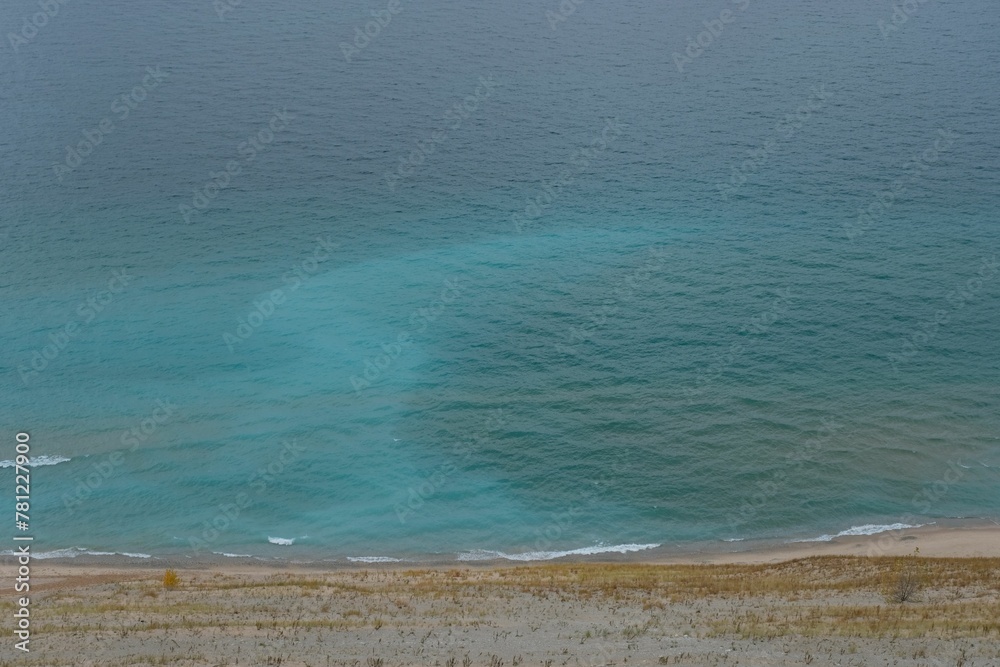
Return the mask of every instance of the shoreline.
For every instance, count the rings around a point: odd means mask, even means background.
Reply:
[[[723,553],[705,553],[696,558],[689,556],[679,558],[673,557],[645,560],[651,564],[754,564],[778,563],[816,556],[896,557],[913,555],[915,549],[919,549],[919,556],[929,558],[969,558],[1000,557],[1000,525],[991,522],[984,525],[978,521],[976,525],[947,525],[931,524],[917,527],[886,531],[870,535],[851,535],[834,537],[826,541],[799,541],[753,549]]]
[[[712,544],[715,548],[665,546],[625,553],[607,552],[589,555],[570,555],[556,558],[528,560],[499,558],[474,560],[438,559],[383,562],[350,561],[345,558],[314,560],[282,558],[170,555],[141,558],[107,554],[32,559],[32,571],[39,574],[50,572],[58,576],[60,571],[101,573],[147,571],[161,571],[167,568],[216,572],[323,571],[329,572],[373,570],[399,571],[433,569],[500,569],[574,563],[597,564],[692,565],[751,565],[781,563],[816,556],[910,556],[919,548],[919,556],[930,558],[1000,558],[1000,524],[990,521],[951,520],[917,527],[890,530],[868,535],[837,536],[825,541],[752,541]],[[16,556],[3,554],[0,558],[0,572],[16,566]]]

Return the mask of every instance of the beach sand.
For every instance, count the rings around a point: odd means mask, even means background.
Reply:
[[[883,532],[875,535],[838,537],[827,541],[796,542],[773,547],[740,551],[738,545],[730,552],[713,552],[697,555],[686,555],[682,557],[657,559],[651,562],[702,563],[740,563],[747,564],[772,563],[813,556],[906,556],[912,554],[915,548],[919,548],[922,557],[945,558],[1000,557],[1000,525],[990,524],[973,526],[962,525],[949,527],[928,526]]]
[[[14,650],[13,626],[15,565],[8,556],[0,569],[6,638],[0,648],[0,666],[281,665],[285,667],[439,665],[443,666],[694,665],[993,666],[1000,664],[1000,526],[968,528],[926,528],[734,553],[719,552],[605,562],[588,558],[545,563],[454,563],[416,569],[397,566],[257,565],[243,559],[184,568],[182,560],[106,563],[42,560],[31,563],[31,652]],[[888,599],[907,572],[921,584],[915,599],[899,604]],[[177,569],[178,587],[167,590],[161,581],[167,566]]]

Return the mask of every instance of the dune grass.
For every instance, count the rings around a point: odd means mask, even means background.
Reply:
[[[667,610],[690,612],[691,636],[774,639],[786,635],[881,637],[1000,637],[1000,559],[863,558],[865,557],[812,557],[773,565],[548,564],[494,569],[351,570],[311,575],[218,575],[190,572],[164,592],[162,580],[136,581],[95,586],[87,593],[77,590],[53,591],[39,609],[46,609],[41,630],[48,634],[88,632],[139,633],[197,628],[219,632],[253,632],[308,628],[348,631],[364,628],[372,632],[447,626],[455,627],[497,624],[497,615],[514,614],[526,599],[567,601],[610,614],[626,606],[640,611],[643,620],[612,632],[626,639],[661,630],[659,617]],[[886,586],[905,567],[919,567],[922,590],[919,599],[896,605],[886,600]],[[613,630],[596,627],[587,633],[609,635]]]

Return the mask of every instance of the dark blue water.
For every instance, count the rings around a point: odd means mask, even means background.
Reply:
[[[564,16],[555,2],[347,2],[331,8],[283,2],[80,3],[70,0],[41,17],[37,3],[15,1],[0,9],[0,119],[0,270],[4,460],[14,459],[14,433],[30,432],[34,468],[31,517],[41,550],[232,553],[287,557],[544,555],[755,538],[793,539],[1000,513],[1000,295],[998,18],[990,3],[916,3],[894,19],[890,4],[761,2],[583,2]],[[12,493],[13,467],[0,473]]]

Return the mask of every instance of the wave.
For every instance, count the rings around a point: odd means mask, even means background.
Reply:
[[[277,545],[284,545],[286,546],[294,544],[296,538],[290,538],[272,537],[268,536],[268,542]]]
[[[50,456],[42,455],[42,456],[29,457],[28,467],[35,467],[49,465],[55,465],[63,462],[67,462],[71,460],[70,458],[56,455],[54,456]],[[0,468],[7,468],[14,467],[16,462],[13,460],[4,460],[0,462]]]
[[[92,551],[88,549],[80,547],[71,547],[71,548],[55,550],[56,551],[31,553],[31,560],[41,560],[59,558],[75,558],[79,556],[123,556],[131,558],[149,559],[154,557],[148,554],[141,553]],[[10,556],[19,555],[19,553],[12,550],[0,552],[0,556]]]
[[[375,563],[403,562],[402,559],[383,556],[363,556],[359,557],[347,557],[347,560],[352,562]]]
[[[574,555],[590,555],[606,553],[626,553],[650,549],[662,546],[658,544],[626,544],[609,546],[600,544],[595,546],[563,551],[536,551],[513,554],[508,554],[500,551],[478,550],[460,553],[456,559],[460,561],[474,561],[503,559],[517,561],[525,561],[548,560]]]
[[[888,524],[890,525],[868,524],[849,528],[834,535],[825,534],[818,537],[794,540],[790,541],[795,543],[808,542],[823,542],[830,541],[838,537],[849,536],[861,536],[872,535],[884,532],[920,527],[928,524],[921,524],[913,525],[901,523]]]
[[[213,554],[233,558],[256,558],[250,554],[238,554],[222,552],[212,552]]]

